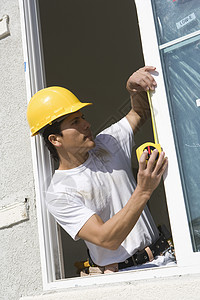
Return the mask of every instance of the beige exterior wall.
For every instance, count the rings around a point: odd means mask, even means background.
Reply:
[[[26,91],[24,69],[24,64],[21,33],[19,7],[18,0],[0,0],[0,19],[4,15],[9,15],[9,27],[10,35],[0,40],[0,67],[1,71],[0,80],[0,156],[1,163],[0,172],[0,217],[1,221],[0,236],[0,299],[12,300],[18,299],[23,295],[30,295],[35,293],[41,291],[41,275],[36,212],[33,174],[31,154],[30,136],[26,119]],[[28,207],[26,221],[23,217],[23,211],[20,216],[19,206],[23,206],[25,199],[27,199],[27,203],[24,208]],[[12,206],[15,202],[16,206]]]
[[[85,299],[90,300],[125,300],[123,299],[130,300],[144,300],[148,299],[157,300],[171,300],[169,299],[178,300],[199,300],[200,290],[200,275],[190,275],[188,276],[181,276],[162,279],[158,279],[146,280],[109,285],[80,288],[73,289],[66,291],[61,291],[50,293],[46,293],[42,295],[34,297],[25,297],[19,300],[64,300],[68,299],[73,300]]]

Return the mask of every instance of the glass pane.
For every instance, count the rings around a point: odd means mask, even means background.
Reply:
[[[200,54],[200,36],[199,40],[184,46],[171,50],[165,52],[164,56],[165,74],[169,97],[169,103],[172,122],[173,122],[174,132],[177,144],[176,146],[179,159],[179,164],[181,172],[184,192],[193,241],[195,248],[200,251],[200,158],[200,100],[198,101],[200,97],[200,62],[196,59]],[[176,199],[176,191],[173,192]]]
[[[159,34],[158,36],[159,44],[163,44],[199,30],[200,30],[200,0],[152,0],[152,2],[156,16],[155,21],[156,21],[157,29]]]
[[[168,99],[170,114],[175,141],[184,196],[193,246],[194,251],[200,251],[200,34],[196,33],[198,35],[167,47],[160,51]],[[162,24],[162,29],[157,25],[157,34],[159,42],[164,43],[200,29],[200,0],[152,0],[155,17],[155,23],[159,20]],[[179,22],[189,15],[194,13],[195,18],[191,21],[181,27]],[[176,191],[174,191],[174,201],[176,201]]]

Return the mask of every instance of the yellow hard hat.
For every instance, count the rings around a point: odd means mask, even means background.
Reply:
[[[56,86],[45,88],[37,92],[31,99],[28,105],[27,112],[27,118],[30,128],[32,136],[37,135],[39,131],[47,125],[51,123],[58,118],[63,116],[77,111],[84,107],[93,104],[91,103],[84,103],[80,102],[76,96],[71,92],[65,88]]]

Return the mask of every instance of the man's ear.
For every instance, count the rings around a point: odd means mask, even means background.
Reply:
[[[48,140],[56,147],[60,147],[62,145],[61,140],[61,136],[53,134],[51,134],[48,136]]]

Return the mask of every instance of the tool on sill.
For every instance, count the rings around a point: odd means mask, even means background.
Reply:
[[[162,152],[161,147],[158,141],[158,139],[155,122],[155,118],[153,110],[151,98],[149,90],[148,89],[147,94],[150,108],[152,123],[154,139],[154,143],[152,142],[147,142],[143,144],[136,149],[136,153],[138,162],[143,152],[146,150],[148,151],[148,155],[147,160],[151,157],[150,156],[154,149],[156,149],[158,150],[158,154],[157,158],[158,160],[159,154]]]

